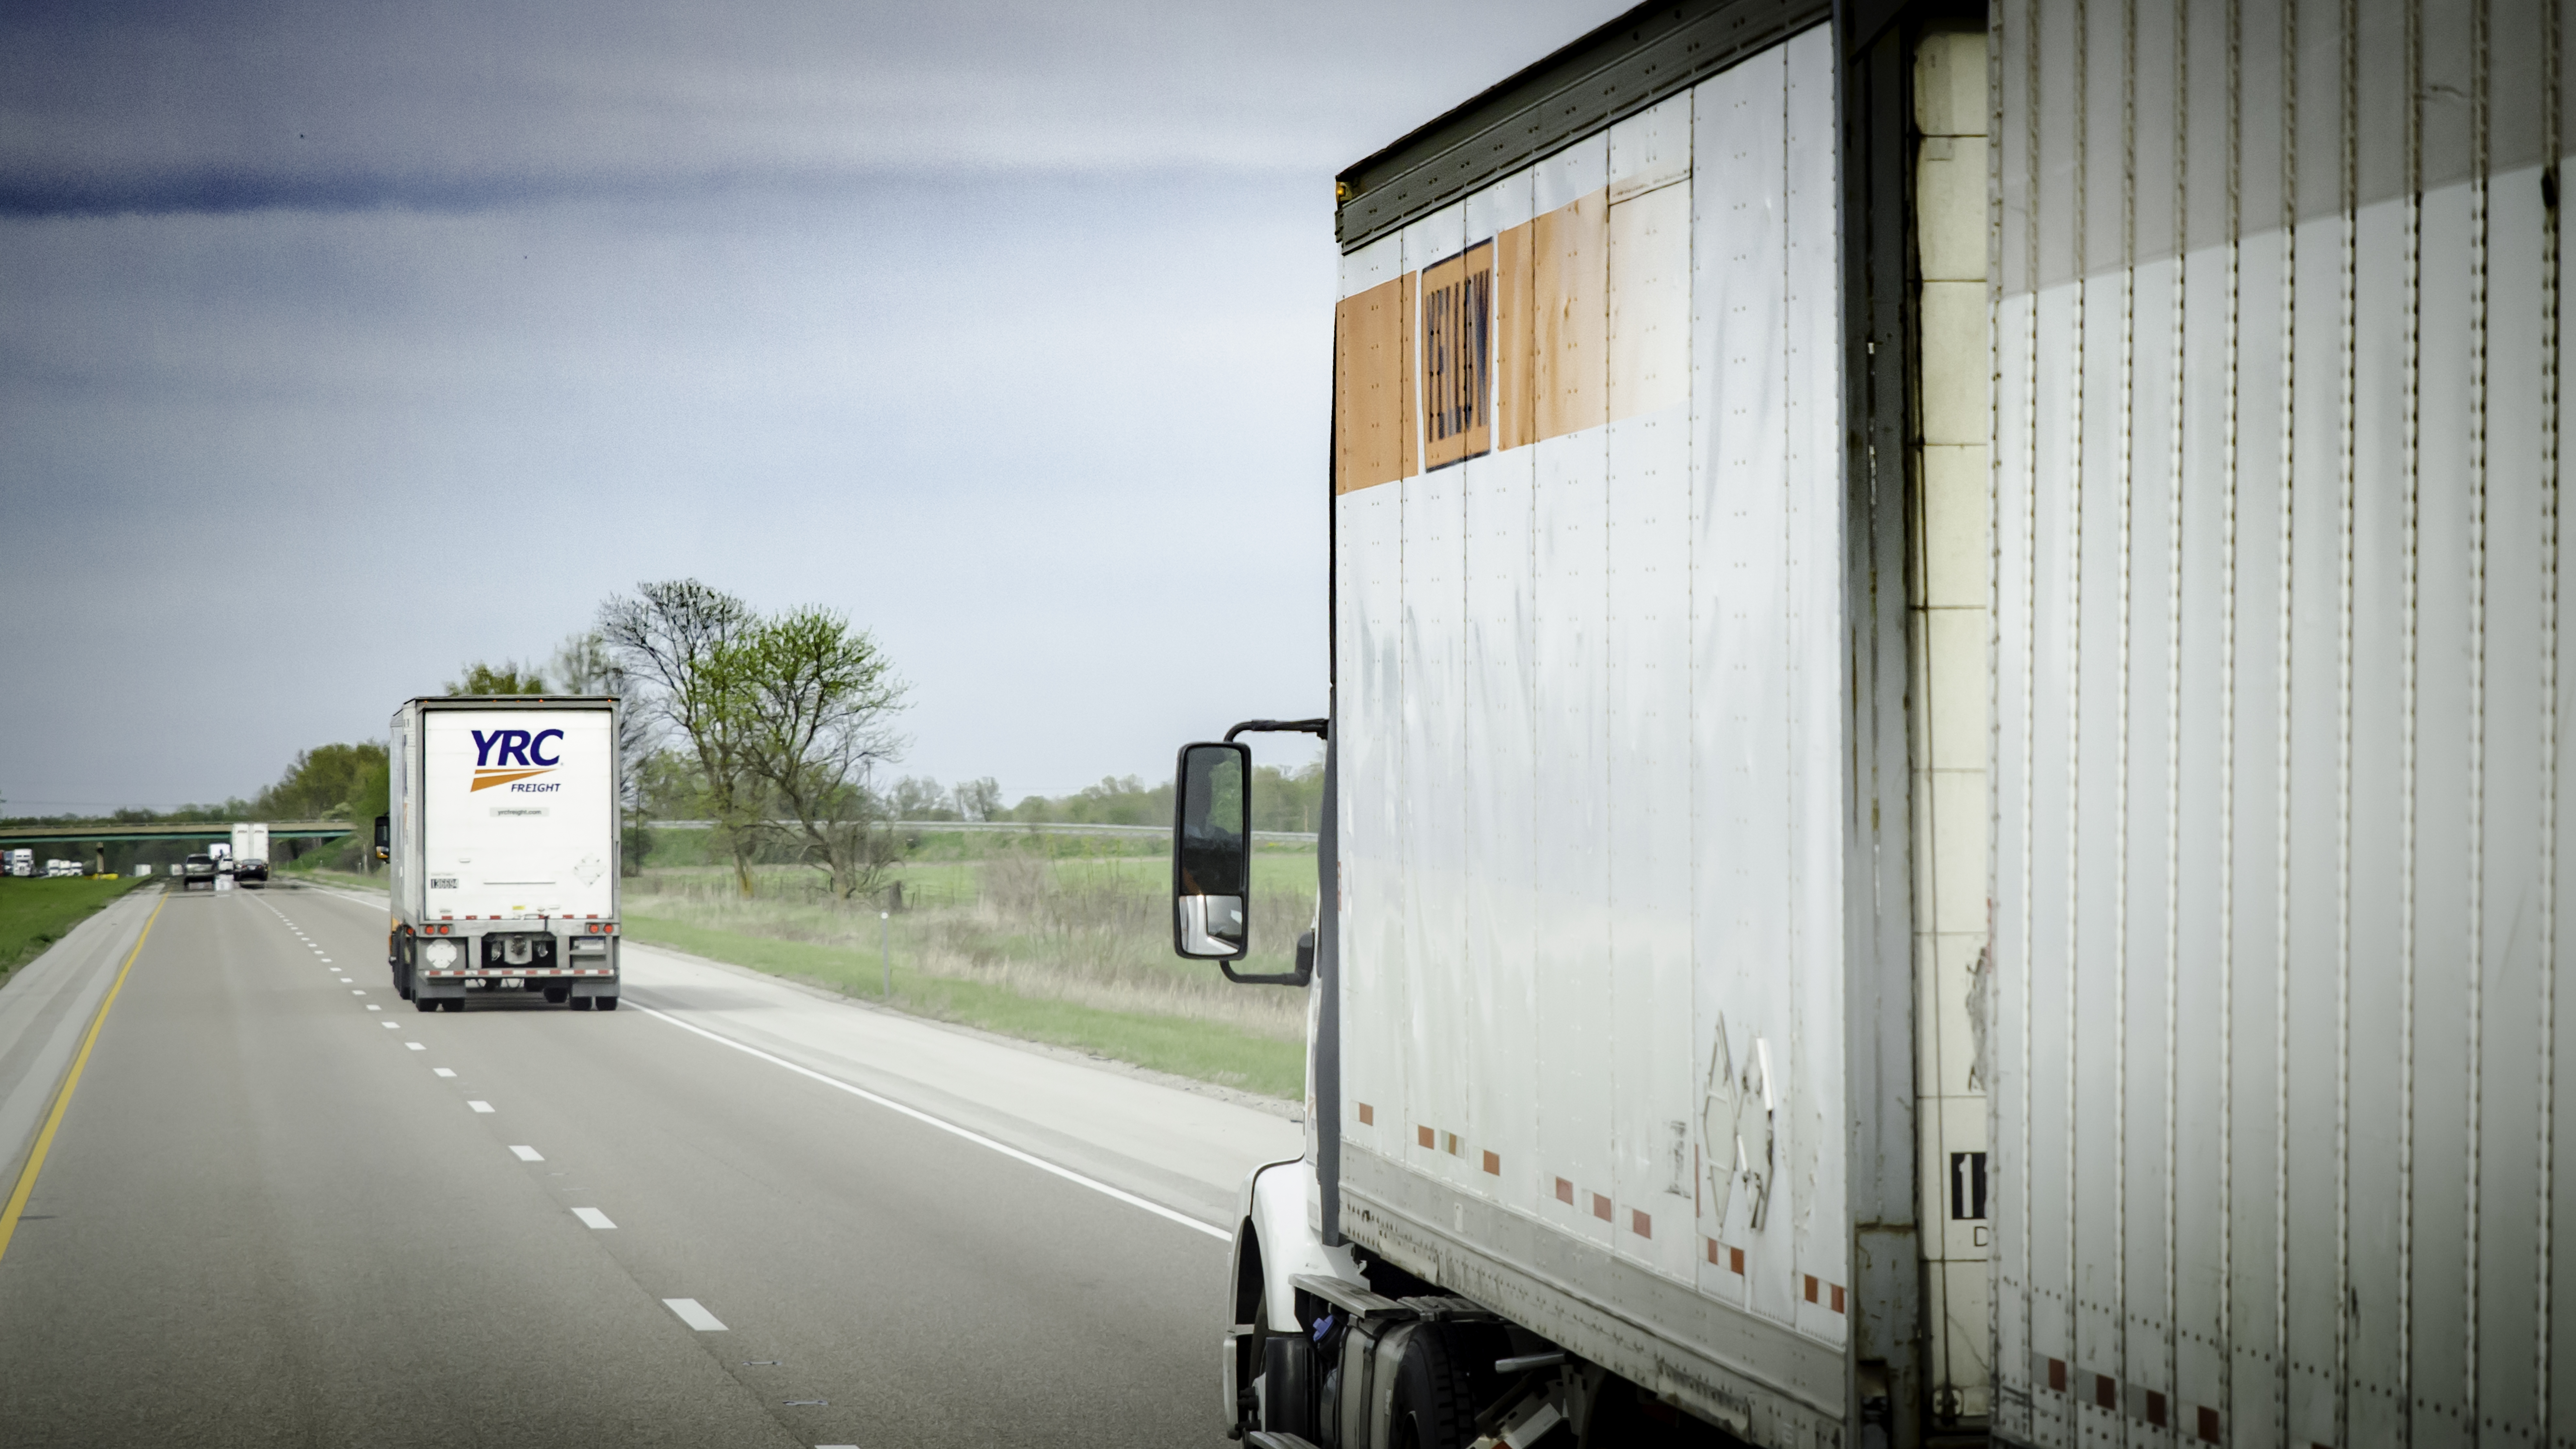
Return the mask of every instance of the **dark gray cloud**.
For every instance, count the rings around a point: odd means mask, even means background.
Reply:
[[[7,9],[0,21],[0,639],[6,808],[170,802],[253,790],[304,745],[381,734],[393,705],[476,658],[537,657],[636,579],[695,574],[770,607],[824,602],[875,628],[917,686],[913,768],[945,778],[995,773],[1011,794],[1166,768],[1172,743],[1250,713],[1294,714],[1321,704],[1332,170],[1597,20],[1597,14],[1344,8],[1237,21],[1224,10],[778,6],[695,9]]]
[[[0,207],[17,214],[385,206],[467,210],[676,187],[852,185],[888,174],[1077,169],[1137,173],[1177,167],[1286,168],[1322,175],[1607,14],[1608,6],[1320,3],[1293,7],[1144,4],[1100,8],[1038,3],[925,6],[789,0],[750,6],[579,4],[348,5],[14,7],[0,18]]]

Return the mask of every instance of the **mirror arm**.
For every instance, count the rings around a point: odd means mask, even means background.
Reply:
[[[1307,986],[1312,982],[1311,957],[1300,963],[1299,969],[1290,973],[1236,973],[1228,961],[1220,960],[1216,963],[1227,980],[1235,984]]]
[[[1239,734],[1272,732],[1313,734],[1319,738],[1328,738],[1329,718],[1315,718],[1302,720],[1285,720],[1257,719],[1241,722],[1229,729],[1223,738],[1231,744]]]
[[[1314,930],[1310,929],[1301,935],[1297,943],[1295,972],[1280,974],[1238,974],[1232,970],[1229,962],[1219,961],[1220,968],[1229,981],[1239,984],[1275,984],[1302,987],[1312,984],[1316,939]]]

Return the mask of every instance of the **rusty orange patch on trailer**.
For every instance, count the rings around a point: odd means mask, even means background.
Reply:
[[[1499,1176],[1501,1171],[1500,1158],[1495,1152],[1489,1150],[1482,1152],[1482,1166],[1484,1173]]]
[[[1417,1126],[1418,1145],[1429,1150],[1435,1147],[1435,1137],[1434,1130],[1428,1126]]]
[[[1575,1201],[1574,1185],[1568,1180],[1560,1177],[1555,1179],[1555,1196],[1561,1202],[1571,1206]]]
[[[1358,1121],[1364,1125],[1373,1125],[1374,1113],[1372,1105],[1363,1102],[1358,1104]]]
[[[1414,302],[1419,276],[1409,273],[1342,300],[1335,311],[1334,444],[1334,491],[1345,494],[1412,475],[1416,470],[1416,408],[1414,392]]]
[[[1592,1212],[1595,1217],[1606,1222],[1612,1220],[1613,1212],[1613,1205],[1610,1198],[1595,1192],[1592,1196]]]
[[[1638,1236],[1651,1239],[1651,1216],[1642,1210],[1631,1209],[1631,1232]]]

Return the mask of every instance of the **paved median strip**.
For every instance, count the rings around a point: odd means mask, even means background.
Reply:
[[[614,1229],[616,1225],[603,1213],[596,1208],[577,1207],[570,1210],[574,1215],[588,1227],[597,1230]],[[723,1327],[720,1323],[714,1327]]]
[[[699,1331],[728,1331],[726,1325],[693,1298],[669,1298],[661,1301],[688,1326]]]
[[[1231,1232],[1175,1210],[924,1111],[696,1025],[651,1007],[638,1005],[639,1010],[670,1025],[876,1105],[1009,1158],[1220,1241],[1231,1241]]]

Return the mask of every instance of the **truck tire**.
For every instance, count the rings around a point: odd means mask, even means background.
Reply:
[[[462,1013],[465,1007],[465,1000],[461,997],[447,998],[443,1003],[445,1010],[454,1013]]]
[[[424,1013],[435,1012],[438,1008],[438,1003],[436,999],[423,996],[415,996],[414,1001],[417,1011]]]
[[[1464,1449],[1476,1439],[1472,1385],[1442,1324],[1425,1323],[1410,1336],[1397,1369],[1390,1404],[1392,1449]]]
[[[594,1009],[594,998],[583,996],[575,996],[570,1003],[573,1010],[580,1011],[588,1011]]]
[[[614,1011],[618,1008],[619,998],[615,995],[603,995],[595,998],[596,1004],[596,1009],[603,1011]]]

